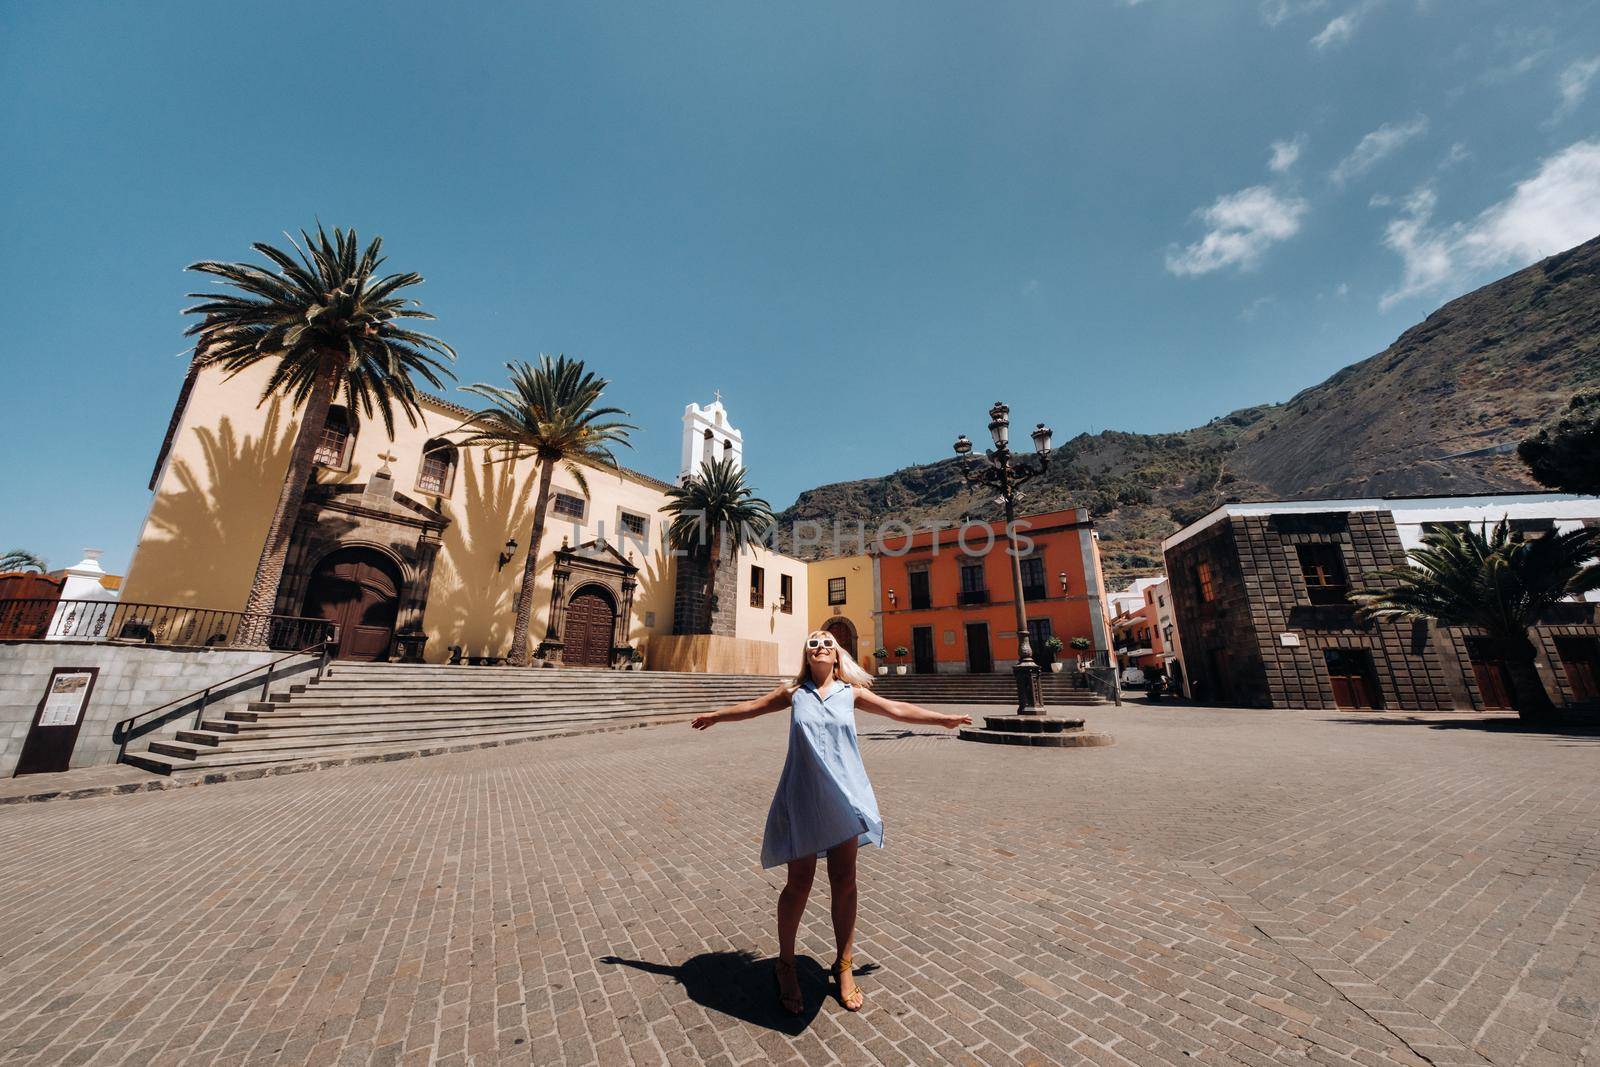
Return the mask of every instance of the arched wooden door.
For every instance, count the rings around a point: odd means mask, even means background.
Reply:
[[[607,667],[611,665],[612,644],[616,619],[616,611],[610,595],[597,586],[586,586],[575,593],[568,605],[565,616],[562,661],[567,666]]]
[[[340,628],[335,656],[342,659],[370,661],[384,659],[389,653],[397,616],[401,580],[394,563],[381,553],[368,548],[347,548],[332,553],[319,564],[309,584],[303,615],[328,619]]]
[[[827,621],[821,629],[833,636],[838,645],[853,657],[859,659],[856,645],[857,639],[855,627],[849,620],[842,617],[834,617]]]

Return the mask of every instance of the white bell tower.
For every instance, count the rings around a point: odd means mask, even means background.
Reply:
[[[727,413],[720,396],[720,391],[715,391],[713,403],[704,407],[694,403],[687,404],[683,417],[684,428],[679,483],[683,482],[689,475],[698,472],[705,459],[720,459],[726,456],[731,458],[736,469],[742,469],[742,434],[728,422]]]

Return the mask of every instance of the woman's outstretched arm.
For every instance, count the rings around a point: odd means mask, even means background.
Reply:
[[[949,729],[971,724],[971,717],[967,715],[949,715],[936,712],[908,702],[888,700],[869,689],[863,687],[857,689],[856,705],[863,710],[908,723],[937,725]]]
[[[790,706],[792,694],[788,686],[779,686],[771,691],[758,697],[704,714],[693,719],[690,725],[697,730],[703,730],[721,722],[739,721],[782,710]]]

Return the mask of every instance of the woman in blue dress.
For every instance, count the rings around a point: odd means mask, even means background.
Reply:
[[[780,686],[765,695],[697,717],[690,725],[696,730],[792,708],[788,753],[767,820],[762,851],[762,867],[787,866],[787,882],[778,899],[779,956],[776,968],[782,1006],[796,1015],[805,1009],[795,965],[795,940],[820,856],[826,855],[831,894],[831,910],[838,956],[832,968],[842,1006],[857,1012],[864,1002],[853,976],[852,948],[857,907],[856,854],[861,844],[882,845],[883,825],[857,746],[854,711],[860,709],[904,722],[954,728],[971,722],[970,716],[941,714],[909,703],[889,700],[871,691],[872,677],[824,630],[808,635],[801,668],[792,684]]]

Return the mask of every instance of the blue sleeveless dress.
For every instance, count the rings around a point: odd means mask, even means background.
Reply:
[[[860,756],[855,728],[854,687],[835,679],[823,696],[809,679],[792,696],[788,754],[767,819],[762,849],[762,866],[769,869],[813,854],[821,858],[828,849],[857,836],[859,844],[882,845],[883,827],[874,794]]]

